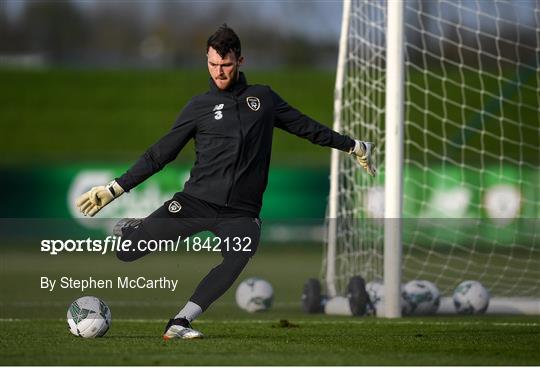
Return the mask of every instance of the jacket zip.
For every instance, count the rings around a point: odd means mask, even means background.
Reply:
[[[234,97],[236,113],[239,125],[240,139],[239,149],[236,161],[234,167],[232,178],[232,182],[230,187],[225,206],[229,207],[231,197],[236,181],[236,174],[240,160],[241,156],[242,156],[244,139],[242,122],[240,118],[239,107],[238,98]]]

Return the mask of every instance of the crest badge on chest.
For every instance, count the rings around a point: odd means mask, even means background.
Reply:
[[[254,111],[258,111],[260,107],[260,100],[256,97],[251,96],[246,98],[246,101],[249,108]]]
[[[174,200],[172,201],[171,201],[168,207],[168,211],[171,213],[178,213],[182,208],[181,204],[178,201]]]

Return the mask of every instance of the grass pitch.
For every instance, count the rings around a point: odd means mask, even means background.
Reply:
[[[98,339],[81,339],[68,334],[64,320],[1,321],[3,335],[0,364],[19,365],[39,364],[44,365],[539,365],[540,353],[537,348],[540,331],[540,320],[526,317],[438,318],[408,319],[388,321],[371,318],[343,318],[324,316],[302,316],[286,313],[284,308],[276,308],[274,312],[265,313],[262,320],[258,314],[235,320],[203,319],[194,325],[206,334],[206,339],[192,341],[174,340],[164,341],[159,337],[165,321],[151,320],[116,320],[105,337]],[[292,325],[278,323],[277,318],[290,315]]]
[[[302,314],[300,306],[301,287],[308,277],[318,276],[322,249],[318,246],[288,244],[287,246],[263,245],[234,286],[193,324],[205,334],[205,339],[196,341],[163,341],[161,335],[166,322],[184,303],[199,280],[221,258],[214,254],[155,254],[133,263],[119,263],[113,255],[66,254],[55,256],[44,255],[22,245],[14,249],[1,248],[0,309],[0,365],[353,365],[540,365],[540,317],[504,317],[500,316],[408,318],[387,320],[370,317],[358,318]],[[50,292],[39,288],[39,278],[43,275],[54,278],[63,275],[81,278],[91,276],[104,278],[119,275],[156,277],[160,275],[179,278],[180,288],[174,292],[164,290],[57,290]],[[105,337],[97,339],[81,339],[70,334],[65,319],[67,308],[72,301],[83,295],[94,295],[104,299],[112,310],[112,327]],[[239,280],[253,276],[264,277],[275,287],[275,303],[270,311],[251,315],[238,309],[234,301],[234,291]]]

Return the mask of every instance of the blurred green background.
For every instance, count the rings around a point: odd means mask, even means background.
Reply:
[[[0,117],[1,125],[0,146],[0,164],[44,164],[82,162],[132,162],[149,146],[166,133],[183,107],[194,95],[204,93],[208,88],[208,75],[205,69],[153,70],[118,70],[52,69],[38,70],[0,69]],[[438,75],[428,76],[411,70],[407,77],[409,86],[421,86],[425,88],[408,88],[408,98],[407,159],[411,162],[422,162],[426,151],[430,152],[427,163],[437,164],[442,160],[460,159],[472,167],[491,163],[498,164],[499,158],[507,162],[523,162],[532,168],[540,163],[538,152],[540,141],[538,131],[539,117],[537,96],[538,78],[528,70],[521,74],[509,69],[502,90],[502,100],[480,92],[480,86],[463,89],[460,81],[481,84],[488,91],[497,90],[499,82],[487,74],[479,75],[472,71],[463,77],[463,70],[447,69],[442,85]],[[250,84],[268,84],[289,103],[322,123],[332,126],[333,92],[335,77],[334,71],[308,68],[245,71]],[[276,129],[272,163],[281,166],[315,167],[324,168],[329,166],[329,150]],[[181,153],[176,162],[190,164],[194,161],[194,150],[191,142]],[[448,141],[468,149],[444,149]],[[445,105],[445,113],[436,111],[442,107],[442,97],[455,103]],[[429,121],[424,121],[424,113],[430,109],[434,112]],[[490,135],[479,134],[482,127],[487,127]],[[463,106],[479,106],[474,109],[463,110]],[[443,116],[448,123],[437,119],[437,115]],[[384,130],[384,119],[380,120],[380,128]],[[503,143],[496,137],[504,137]]]
[[[1,184],[4,205],[0,212],[3,217],[70,216],[65,198],[78,174],[87,171],[108,171],[109,176],[101,175],[104,182],[122,173],[152,144],[168,131],[182,108],[193,95],[204,93],[208,88],[207,70],[201,69],[156,70],[142,69],[115,70],[59,68],[30,70],[9,68],[0,70],[0,122],[0,170],[5,178]],[[522,204],[515,216],[534,218],[539,216],[539,152],[537,78],[528,70],[507,70],[502,87],[487,73],[480,75],[448,67],[444,78],[410,69],[407,76],[408,103],[406,119],[405,216],[410,217],[492,217],[483,204],[486,187],[504,184],[515,186],[521,192]],[[263,214],[267,219],[286,221],[324,218],[329,185],[330,151],[275,128],[269,188],[266,193]],[[249,83],[268,84],[293,106],[327,125],[332,126],[333,90],[335,75],[333,71],[306,67],[269,70],[246,70]],[[190,142],[168,168],[141,186],[156,184],[169,195],[182,189],[183,181],[194,161],[194,143]],[[468,207],[461,212],[451,212],[435,200],[438,192],[462,186],[471,192]],[[384,185],[383,154],[378,157],[381,170],[373,185]],[[489,90],[499,88],[504,96],[500,99],[481,92],[480,85]],[[38,183],[48,191],[47,195],[34,189]],[[477,87],[464,89],[459,81],[464,81]],[[384,133],[384,115],[378,129]],[[372,217],[380,217],[382,213],[367,213]],[[86,187],[101,184],[97,182],[88,182]],[[378,152],[384,152],[384,144],[380,143]],[[115,216],[130,216],[129,211]],[[425,86],[421,90],[411,86]],[[479,106],[473,109],[462,107]]]
[[[0,117],[2,133],[0,137],[0,155],[2,164],[43,164],[85,162],[133,162],[147,148],[168,131],[184,105],[195,95],[208,91],[208,72],[203,69],[185,70],[102,70],[58,69],[34,70],[0,69]],[[289,103],[317,120],[332,126],[334,72],[307,68],[264,71],[250,70],[246,71],[248,83],[268,84]],[[292,135],[276,130],[273,154],[273,164],[293,166],[329,167],[329,149],[313,145]],[[181,153],[176,162],[192,164],[194,160],[193,146],[191,142]]]

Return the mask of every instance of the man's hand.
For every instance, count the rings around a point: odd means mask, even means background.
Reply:
[[[100,211],[104,207],[125,192],[124,189],[114,180],[105,186],[99,186],[91,188],[91,190],[83,194],[76,199],[76,204],[80,211],[86,216],[92,217]]]
[[[374,149],[374,144],[370,142],[366,142],[355,140],[355,146],[351,149],[350,154],[354,154],[358,162],[366,171],[370,175],[374,177],[376,173],[376,169],[373,162],[372,153]]]

